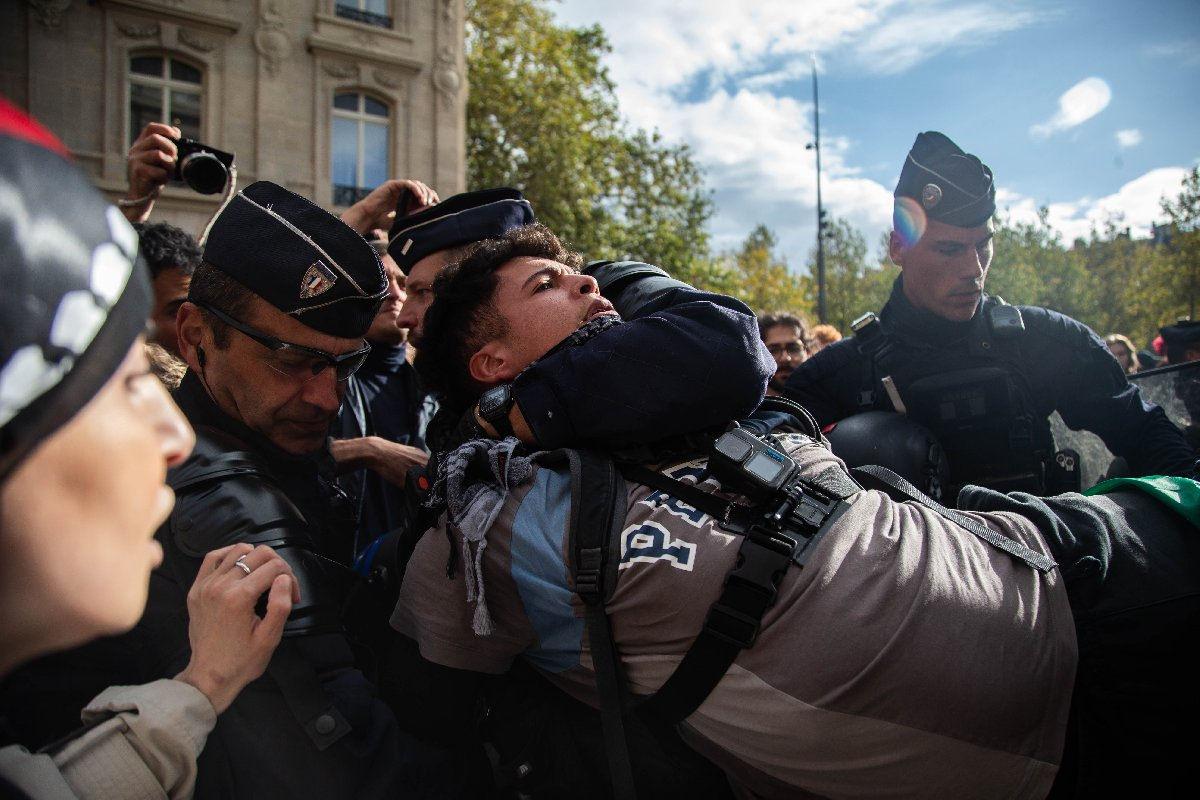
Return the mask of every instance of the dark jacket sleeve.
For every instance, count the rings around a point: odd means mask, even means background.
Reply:
[[[1114,454],[1125,458],[1136,475],[1191,475],[1197,457],[1181,432],[1166,416],[1161,408],[1145,400],[1137,387],[1128,381],[1102,340],[1085,325],[1064,315],[1043,308],[1021,307],[1031,335],[1029,357],[1039,386],[1050,388],[1056,409],[1070,429],[1089,431],[1099,436]]]
[[[612,327],[578,347],[563,348],[530,366],[514,383],[514,395],[541,448],[591,444],[610,447],[645,443],[726,423],[749,414],[761,400],[775,364],[759,339],[756,318],[747,306],[732,298],[703,292],[672,279],[656,267],[633,262],[607,262],[588,267],[626,322]]]
[[[868,386],[860,386],[863,377],[862,356],[853,338],[847,338],[829,345],[799,365],[793,372],[784,387],[783,394],[807,409],[823,427],[859,412],[857,395],[860,390],[872,388]]]

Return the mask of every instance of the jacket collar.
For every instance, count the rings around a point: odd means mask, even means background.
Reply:
[[[982,310],[989,301],[989,296],[984,292],[973,317],[966,321],[950,321],[912,305],[903,292],[903,274],[895,279],[890,296],[880,314],[881,321],[888,332],[905,339],[933,346],[965,338],[983,317]]]

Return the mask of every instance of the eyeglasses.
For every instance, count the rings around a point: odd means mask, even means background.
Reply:
[[[315,378],[328,368],[333,368],[338,382],[344,382],[362,366],[371,350],[370,343],[365,343],[361,349],[340,355],[334,355],[324,351],[284,341],[254,329],[235,319],[224,312],[206,303],[194,303],[199,307],[210,313],[222,322],[279,355],[299,357],[303,360],[296,361],[273,358],[264,359],[264,363],[273,370],[291,379],[306,382]]]
[[[797,341],[783,343],[776,343],[768,345],[767,348],[771,355],[775,357],[782,356],[785,352],[790,356],[797,356],[806,352],[804,344]]]

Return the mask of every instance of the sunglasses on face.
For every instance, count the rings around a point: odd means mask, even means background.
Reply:
[[[790,356],[798,356],[805,352],[804,344],[800,342],[788,342],[786,343],[776,343],[768,345],[767,348],[771,355],[777,357],[782,355],[786,352]]]
[[[366,343],[360,349],[340,355],[334,355],[321,350],[287,342],[252,328],[207,303],[194,303],[225,324],[272,351],[272,357],[263,360],[269,368],[293,380],[306,382],[315,378],[328,368],[333,368],[337,382],[344,382],[362,366],[371,350],[370,344]]]

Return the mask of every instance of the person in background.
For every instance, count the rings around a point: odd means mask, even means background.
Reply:
[[[176,329],[176,316],[180,306],[186,301],[192,275],[201,262],[201,250],[193,237],[182,229],[164,222],[152,223],[137,223],[133,226],[138,233],[140,249],[152,276],[154,299],[150,320],[154,325],[152,340],[177,358],[179,352]]]
[[[831,325],[827,324],[819,324],[811,329],[807,344],[809,357],[814,356],[825,347],[842,339],[842,335],[838,329]]]
[[[1113,333],[1106,336],[1104,340],[1109,349],[1127,375],[1135,374],[1138,370],[1137,352],[1131,340],[1123,334]]]
[[[776,370],[768,385],[767,393],[773,397],[781,394],[785,383],[792,373],[793,369],[807,359],[805,323],[798,315],[788,312],[777,312],[759,317],[758,322],[760,337],[775,361]]]
[[[132,144],[127,157],[127,169],[128,187],[126,196],[118,202],[119,209],[131,223],[146,222],[150,217],[155,201],[168,181],[172,178],[178,153],[176,142],[182,135],[179,128],[159,122],[147,124]]]
[[[1200,360],[1200,323],[1184,319],[1172,325],[1161,328],[1160,332],[1163,342],[1163,348],[1166,358],[1165,363],[1173,365]]]
[[[164,484],[165,471],[186,459],[195,441],[191,430],[146,363],[142,333],[152,300],[148,275],[137,259],[137,235],[67,160],[65,148],[46,130],[0,98],[0,189],[8,199],[0,215],[0,375],[0,678],[36,657],[130,629],[143,613],[151,570],[163,559],[153,531],[170,514],[174,496]],[[270,548],[235,545],[210,552],[188,596],[190,660],[176,676],[144,685],[109,687],[82,709],[85,728],[35,754],[15,743],[0,748],[0,797],[190,798],[196,777],[196,760],[216,720],[248,682],[261,675],[280,638],[298,589],[287,566]],[[51,248],[44,231],[71,237]],[[255,601],[268,592],[264,617],[255,614]]]

